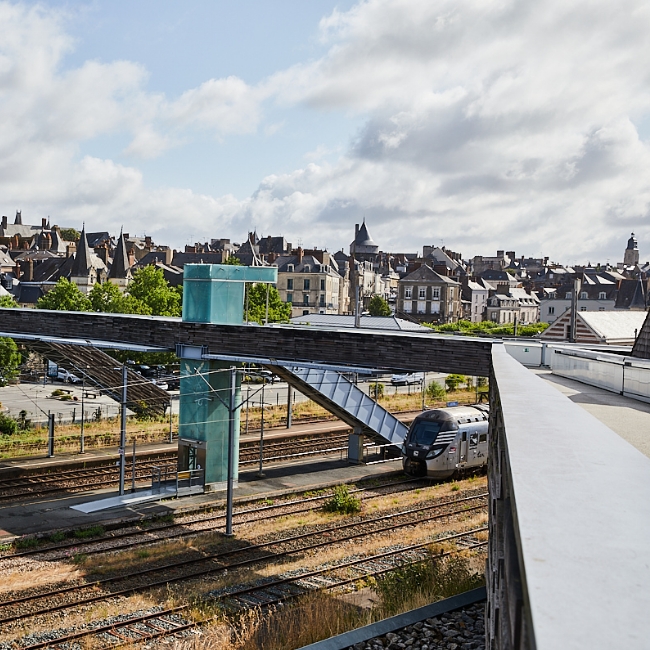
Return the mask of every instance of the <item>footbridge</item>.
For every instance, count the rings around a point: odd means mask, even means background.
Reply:
[[[606,649],[615,648],[638,649],[649,647],[646,620],[650,600],[650,461],[615,433],[525,368],[499,342],[433,334],[397,333],[284,326],[234,326],[147,317],[0,309],[0,335],[18,338],[35,338],[104,348],[137,346],[172,351],[178,343],[198,347],[202,356],[236,360],[260,357],[287,367],[333,365],[400,371],[441,371],[490,377],[489,546],[487,569],[487,648],[509,650]]]

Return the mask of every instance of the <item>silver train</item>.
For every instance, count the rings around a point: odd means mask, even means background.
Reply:
[[[402,459],[404,471],[411,476],[444,479],[484,466],[487,462],[488,444],[488,408],[482,405],[450,407],[428,410],[417,416],[409,428],[406,440],[402,448]]]

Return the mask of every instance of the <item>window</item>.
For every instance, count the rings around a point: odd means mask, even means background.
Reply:
[[[418,301],[417,304],[417,313],[420,314],[425,314],[426,312],[426,301]]]
[[[287,293],[287,301],[288,303],[292,303],[293,301],[293,294],[291,293]]]
[[[580,299],[582,299],[584,300],[588,298],[587,292],[581,292],[580,295]]]
[[[412,287],[405,287],[405,298],[407,299],[411,299],[412,297]]]
[[[304,265],[304,272],[311,272],[311,266],[307,264],[308,265]]]
[[[304,294],[303,297],[303,305],[308,306],[309,304],[309,294]]]
[[[287,267],[287,272],[294,272],[294,265],[292,264],[288,264]]]
[[[325,291],[326,287],[326,281],[325,279],[321,279],[320,282],[320,289],[321,291]]]
[[[439,300],[440,298],[440,288],[436,287],[432,288],[432,299],[435,300]],[[453,299],[453,292],[451,296]]]
[[[548,314],[551,315],[555,313],[555,310],[554,306],[549,306],[548,309]]]
[[[323,307],[325,306],[325,296],[326,295],[322,294],[320,296],[320,306]]]
[[[418,297],[421,301],[422,300],[426,299],[426,287],[420,287],[418,293]]]
[[[303,284],[303,290],[306,291],[310,290],[310,279],[304,279]]]
[[[293,278],[288,278],[287,281],[287,290],[293,290],[294,287],[293,282]]]
[[[493,311],[492,313],[491,311],[491,319],[493,322],[497,322],[498,314],[498,313]]]
[[[403,312],[406,313],[411,313],[412,309],[412,303],[409,301],[403,303]]]
[[[587,311],[587,308],[585,306],[581,306],[580,309],[581,312],[583,312]]]
[[[599,295],[598,299],[601,300],[605,300],[606,298],[606,292],[599,292]]]
[[[565,297],[566,300],[570,300],[572,297],[572,296],[571,292],[566,292]]]
[[[599,307],[599,311],[605,311],[605,308],[603,307]]]

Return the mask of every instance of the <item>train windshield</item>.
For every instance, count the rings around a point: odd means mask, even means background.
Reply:
[[[446,423],[429,420],[419,420],[414,423],[410,433],[410,442],[423,446],[432,446],[438,434]]]

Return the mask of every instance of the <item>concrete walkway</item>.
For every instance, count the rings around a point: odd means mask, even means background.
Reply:
[[[635,447],[645,455],[650,457],[650,404],[620,395],[606,390],[553,374],[548,370],[535,369],[531,371],[547,381],[555,388],[595,417]],[[562,427],[562,422],[557,424]]]
[[[64,528],[78,528],[100,523],[106,525],[126,520],[136,521],[144,516],[162,515],[214,504],[219,505],[225,503],[225,492],[218,492],[105,510],[86,514],[70,507],[116,495],[115,488],[85,492],[74,495],[61,495],[30,502],[26,500],[19,504],[0,506],[0,542],[20,535],[33,534]],[[235,495],[235,504],[263,497],[271,498],[301,490],[317,489],[371,477],[385,477],[402,469],[400,460],[368,465],[350,465],[345,461],[321,457],[314,457],[307,461],[275,465],[265,469],[266,478],[258,479],[254,470],[241,473]]]

